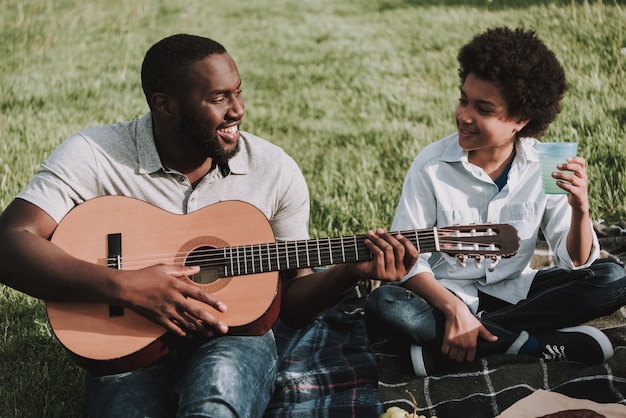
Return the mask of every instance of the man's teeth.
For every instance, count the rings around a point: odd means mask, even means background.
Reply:
[[[237,132],[238,131],[238,127],[237,126],[234,126],[230,127],[221,129],[219,130],[229,134],[233,134]]]

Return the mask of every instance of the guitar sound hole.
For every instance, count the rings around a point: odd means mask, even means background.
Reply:
[[[199,265],[201,268],[200,272],[188,278],[197,284],[207,285],[215,282],[219,279],[223,277],[223,266],[212,264],[206,254],[214,248],[204,246],[203,247],[199,247],[189,253],[187,259],[185,260],[185,264],[190,266]]]

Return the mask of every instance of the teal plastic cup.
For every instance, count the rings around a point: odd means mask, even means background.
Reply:
[[[558,171],[557,165],[567,162],[568,158],[576,156],[578,144],[574,142],[543,142],[537,144],[539,155],[541,170],[541,175],[543,187],[546,194],[569,194],[557,185],[557,179],[552,177],[552,173]],[[564,169],[563,172],[569,172]]]

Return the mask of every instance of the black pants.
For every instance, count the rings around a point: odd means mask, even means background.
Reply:
[[[527,298],[513,305],[483,293],[479,294],[480,321],[490,332],[499,338],[495,343],[478,338],[476,356],[481,357],[491,354],[505,354],[523,332],[538,334],[580,324],[612,313],[626,304],[626,269],[609,259],[600,259],[587,268],[570,271],[557,268],[552,268],[539,271],[535,277]],[[443,314],[413,292],[396,285],[386,285],[378,288],[368,296],[365,308],[367,325],[371,332],[385,337],[408,341],[440,352],[443,341],[445,318]]]

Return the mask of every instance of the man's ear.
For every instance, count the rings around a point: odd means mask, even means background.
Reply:
[[[152,95],[150,102],[152,111],[157,113],[163,118],[171,118],[176,116],[177,112],[177,105],[176,101],[172,96],[162,93],[157,92]]]

